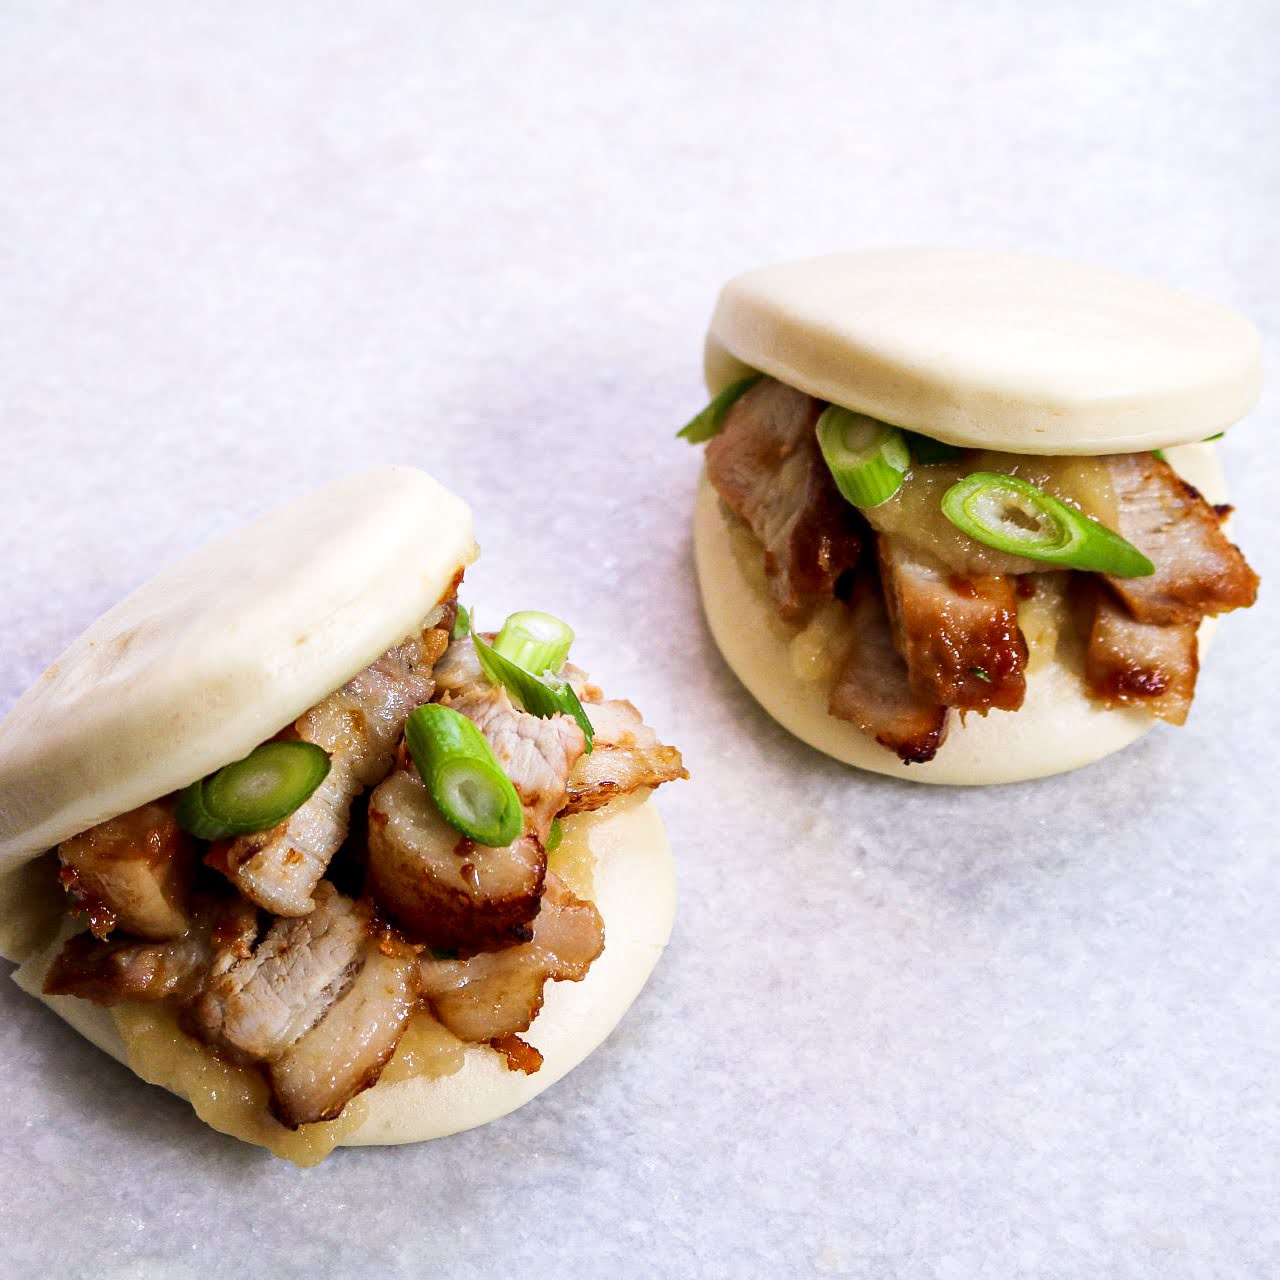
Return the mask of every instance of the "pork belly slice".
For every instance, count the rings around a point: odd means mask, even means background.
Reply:
[[[100,824],[61,843],[57,852],[64,869],[63,884],[80,898],[98,934],[104,937],[113,925],[136,937],[158,940],[183,936],[191,923],[186,906],[196,864],[193,844],[177,825],[172,801],[159,801],[145,805]]]
[[[439,1021],[461,1039],[476,1043],[501,1042],[496,1046],[513,1060],[512,1046],[503,1039],[527,1030],[542,1007],[546,981],[581,981],[605,947],[604,925],[594,905],[578,898],[553,874],[548,874],[542,908],[534,924],[532,940],[522,945],[477,954],[465,959],[442,959],[424,955],[419,965],[421,990]]]
[[[911,689],[925,701],[966,710],[1018,710],[1024,701],[1027,646],[1017,624],[1017,603],[1013,579],[1003,576],[962,577],[951,572],[942,562],[895,537],[882,535],[876,539],[883,589],[895,645],[906,663]]]
[[[832,687],[828,707],[830,715],[850,722],[909,764],[927,762],[934,757],[946,736],[947,708],[917,694],[909,683],[907,666],[894,645],[893,634],[879,584],[871,578],[858,582],[851,600],[847,655]]]
[[[388,947],[386,952],[374,948],[346,992],[329,1008],[320,1021],[266,1068],[272,1094],[273,1110],[281,1123],[290,1128],[336,1118],[354,1096],[376,1083],[403,1035],[418,998],[417,957],[406,948]]]
[[[331,756],[331,771],[310,798],[279,826],[215,846],[210,859],[245,895],[277,916],[303,916],[314,907],[312,894],[347,835],[351,803],[358,795],[385,777],[393,765],[396,748],[409,712],[430,699],[434,689],[431,671],[448,644],[448,631],[442,627],[428,627],[389,651],[336,692],[305,713],[293,726],[298,739],[322,746]]]
[[[585,708],[595,732],[593,753],[581,756],[568,777],[567,799],[561,813],[566,815],[601,808],[615,798],[642,788],[654,788],[666,782],[688,777],[679,751],[660,742],[654,730],[643,723],[640,713],[628,700],[612,700],[587,704]]]
[[[496,849],[478,845],[448,824],[435,807],[427,788],[410,766],[396,771],[376,788],[370,799],[368,817],[368,857],[365,891],[409,938],[441,950],[481,950],[528,941],[532,919],[538,914],[546,869],[546,854],[541,843],[527,834],[508,847]]]
[[[505,688],[484,683],[445,693],[441,702],[471,719],[484,735],[500,765],[513,784],[526,814],[526,829],[545,844],[552,820],[565,804],[569,774],[585,750],[585,738],[576,720],[561,713],[548,718],[537,717],[515,706]]]
[[[1138,707],[1172,724],[1184,724],[1193,698],[1198,672],[1197,622],[1163,624],[1139,621],[1105,589],[1094,588],[1084,677],[1089,693],[1109,707],[1122,706]]]
[[[1118,504],[1118,532],[1152,560],[1156,573],[1144,578],[1107,578],[1136,620],[1149,623],[1184,623],[1200,621],[1203,617],[1254,604],[1259,579],[1236,546],[1227,539],[1220,524],[1229,509],[1215,509],[1167,463],[1149,453],[1109,455],[1105,460]]]
[[[831,597],[839,575],[856,565],[861,552],[864,526],[856,510],[842,498],[821,455],[814,431],[824,403],[766,377],[744,394],[729,411],[722,430],[706,447],[707,476],[728,508],[747,523],[763,546],[767,581],[779,614],[787,620],[799,620],[816,601]]]
[[[125,1000],[186,1002],[198,992],[216,950],[247,955],[257,934],[257,908],[237,898],[197,905],[188,931],[181,937],[165,940],[143,940],[119,934],[103,942],[86,933],[70,938],[52,964],[43,988],[48,995],[72,995],[108,1006]]]
[[[277,919],[249,955],[218,956],[199,996],[190,1007],[188,1026],[202,1039],[221,1048],[237,1061],[275,1059],[310,1030],[352,983],[364,964],[367,942],[374,932],[370,904],[353,902],[339,894],[326,880],[315,889],[315,909],[306,917]]]

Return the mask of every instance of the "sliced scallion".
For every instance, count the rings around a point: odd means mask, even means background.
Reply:
[[[577,721],[586,739],[586,752],[592,752],[594,731],[578,697],[569,683],[551,676],[537,677],[497,652],[476,634],[473,640],[478,661],[490,682],[504,687],[526,711],[541,718],[549,718],[556,714],[569,715]]]
[[[450,634],[451,640],[465,639],[471,633],[471,620],[468,610],[460,604],[457,608],[455,619]]]
[[[1151,561],[1120,535],[1023,479],[1002,473],[975,472],[949,488],[941,500],[943,515],[964,533],[987,546],[1022,557],[1081,570],[1126,577],[1148,576],[1155,571]]]
[[[492,647],[498,654],[530,673],[557,672],[566,660],[574,638],[573,630],[565,623],[551,615],[537,611],[524,611],[510,614],[496,637]]]
[[[686,439],[690,444],[701,444],[711,439],[719,433],[731,408],[741,396],[759,381],[762,375],[756,373],[745,377],[724,388],[711,400],[709,404],[677,433],[677,437]]]
[[[911,465],[911,457],[903,434],[898,428],[836,405],[829,405],[820,416],[817,425],[817,437],[825,461],[842,495],[857,507],[875,507],[886,501],[896,493]]]
[[[912,460],[919,465],[932,465],[956,461],[964,451],[957,447],[915,432],[903,431],[907,441]]]
[[[247,756],[188,786],[179,795],[176,819],[185,830],[201,839],[218,840],[271,828],[285,819],[306,801],[329,773],[330,757],[320,746],[302,741],[275,741],[262,744]]]
[[[405,737],[412,759],[439,812],[449,824],[469,838],[487,847],[504,848],[523,834],[523,814],[518,795],[481,731],[470,719],[451,708],[436,704],[426,704],[415,709],[406,720]]]

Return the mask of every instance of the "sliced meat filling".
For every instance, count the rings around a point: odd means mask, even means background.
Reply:
[[[398,770],[376,788],[369,802],[367,878],[365,888],[391,920],[413,940],[443,950],[480,950],[528,941],[531,924],[538,913],[546,868],[546,855],[541,843],[527,834],[502,850],[480,846],[451,827],[438,812],[426,786],[412,767]]]
[[[199,991],[216,950],[246,954],[256,938],[258,912],[254,906],[237,898],[198,905],[186,935],[168,940],[144,940],[118,935],[102,942],[86,932],[68,940],[50,968],[43,987],[46,994],[79,996],[105,1006],[127,1000],[186,1002]]]
[[[587,704],[585,708],[594,730],[594,750],[577,760],[567,780],[567,800],[560,813],[571,814],[600,808],[619,796],[644,788],[653,788],[670,781],[688,777],[679,751],[660,742],[654,730],[644,723],[638,710],[628,701],[612,700]]]
[[[767,580],[778,611],[786,620],[800,620],[816,601],[830,597],[840,575],[857,564],[862,546],[862,524],[855,510],[840,496],[816,442],[815,428],[824,404],[773,379],[764,378],[734,404],[721,431],[706,447],[707,476],[727,506],[748,524],[764,548]]]
[[[1017,624],[1017,604],[1013,580],[1003,576],[962,578],[950,572],[941,562],[897,538],[880,535],[877,540],[883,590],[897,650],[905,660],[912,691],[930,703],[983,712],[993,708],[1016,711],[1024,701],[1027,646]]]
[[[288,1128],[337,1118],[351,1098],[376,1083],[403,1035],[418,998],[417,957],[406,948],[387,947],[387,953],[374,949],[345,993],[329,1009],[320,1021],[266,1068],[276,1116]]]
[[[420,961],[421,990],[439,1021],[461,1039],[477,1043],[491,1043],[527,1030],[541,1008],[546,981],[580,981],[604,949],[604,925],[594,906],[574,896],[554,874],[548,875],[542,909],[535,922],[532,939],[524,944],[459,960],[425,957]],[[510,1046],[499,1044],[501,1051],[508,1052]]]
[[[306,917],[277,919],[249,956],[222,956],[190,1010],[190,1026],[200,1038],[218,1046],[239,1061],[277,1058],[320,1020],[331,1005],[348,989],[364,962],[367,943],[373,932],[370,908],[339,895],[327,881],[316,887],[316,908]]]
[[[197,858],[191,841],[178,827],[171,801],[157,801],[140,807],[94,827],[60,844],[58,852],[64,871],[63,882],[79,899],[100,937],[114,926],[137,937],[158,940],[181,937],[190,926],[187,903]]]
[[[347,836],[351,801],[389,773],[406,718],[413,709],[429,700],[434,689],[432,669],[448,644],[448,631],[441,627],[428,627],[385,654],[340,689],[304,714],[293,726],[299,739],[322,746],[331,756],[330,773],[310,798],[279,826],[216,846],[210,858],[246,896],[278,916],[302,916],[313,908],[312,893]]]
[[[1120,533],[1155,563],[1155,574],[1145,577],[1107,579],[1139,622],[1176,624],[1197,622],[1205,616],[1254,604],[1259,578],[1220,528],[1226,511],[1213,508],[1196,489],[1179,477],[1169,464],[1149,453],[1111,455],[1105,459],[1118,503]]]
[[[511,780],[525,810],[528,830],[544,844],[553,819],[565,804],[569,774],[585,750],[585,737],[575,720],[562,714],[542,719],[515,706],[505,688],[484,683],[444,693],[441,702],[471,719],[485,736],[503,770]]]
[[[1163,624],[1137,621],[1106,589],[1092,589],[1092,618],[1088,635],[1085,670],[1086,684],[1091,695],[1110,707],[1121,705],[1138,707],[1172,724],[1184,724],[1193,698],[1198,672],[1197,622]]]
[[[828,708],[831,715],[851,723],[899,756],[906,764],[926,762],[934,757],[946,736],[947,708],[916,693],[909,680],[906,664],[895,647],[893,634],[879,584],[873,580],[860,580],[851,600],[847,654],[831,690]]]

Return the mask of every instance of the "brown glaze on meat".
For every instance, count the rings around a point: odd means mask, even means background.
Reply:
[[[505,1058],[508,1069],[534,1075],[540,1069],[544,1060],[543,1056],[538,1050],[515,1034],[509,1034],[496,1037],[489,1042],[491,1047]]]
[[[523,945],[478,954],[462,960],[424,956],[420,962],[421,990],[439,1021],[461,1039],[480,1044],[527,1030],[542,1006],[546,981],[580,981],[604,948],[604,925],[595,907],[572,894],[557,877],[549,873],[541,911],[535,920],[532,939]]]
[[[276,1116],[287,1128],[336,1118],[351,1098],[376,1083],[403,1035],[418,998],[416,958],[409,951],[370,949],[361,969],[348,988],[314,1026],[266,1068]]]
[[[369,904],[357,904],[337,893],[326,880],[316,888],[316,908],[306,917],[277,919],[250,954],[219,958],[188,1014],[188,1027],[202,1039],[219,1046],[235,1059],[258,1060],[275,1058],[314,1026],[351,984],[364,961],[365,945],[374,930]]]
[[[137,937],[159,940],[183,936],[190,923],[186,907],[197,859],[191,839],[177,826],[172,800],[152,802],[98,825],[61,843],[58,852],[63,867],[72,874],[63,878],[64,886],[82,900],[83,908],[100,937],[116,927]]]
[[[45,994],[78,996],[106,1006],[126,1000],[185,1002],[199,992],[216,948],[248,948],[257,934],[257,908],[239,899],[197,903],[190,927],[183,937],[167,940],[143,940],[119,934],[107,941],[96,940],[91,934],[80,934],[68,940],[51,966],[44,983]]]
[[[884,595],[897,650],[906,662],[911,689],[928,702],[968,710],[1018,710],[1024,700],[1027,647],[1017,623],[1017,602],[1013,579],[1001,576],[961,578],[949,572],[941,562],[896,538],[880,534],[877,544]]]
[[[778,612],[787,620],[800,620],[815,602],[830,597],[841,574],[856,565],[862,550],[864,526],[857,512],[840,496],[816,442],[815,428],[824,403],[766,377],[735,402],[720,433],[706,447],[707,476],[727,506],[749,525],[764,548],[766,576]]]
[[[430,698],[434,689],[431,671],[448,644],[448,631],[441,627],[425,626],[299,718],[292,728],[299,739],[322,746],[330,754],[331,771],[310,798],[278,827],[241,837],[219,846],[212,864],[229,876],[242,893],[276,915],[302,916],[312,909],[312,892],[347,835],[352,800],[389,773],[407,715]]]
[[[1118,501],[1120,533],[1154,563],[1157,571],[1149,577],[1107,578],[1136,621],[1151,623],[1196,623],[1205,616],[1253,605],[1259,578],[1221,529],[1222,513],[1210,505],[1193,486],[1180,478],[1169,464],[1149,453],[1115,454],[1105,459]]]
[[[578,760],[568,778],[566,802],[560,812],[565,815],[597,809],[618,797],[639,789],[651,789],[670,781],[688,777],[679,751],[660,742],[654,730],[644,723],[638,710],[629,701],[613,700],[589,703],[585,708],[594,730],[594,750]]]
[[[1086,587],[1091,614],[1086,655],[1085,678],[1090,695],[1107,705],[1138,707],[1172,724],[1184,724],[1193,698],[1198,672],[1197,622],[1162,624],[1137,621],[1103,586]]]
[[[528,834],[505,849],[485,848],[464,837],[441,817],[418,773],[411,766],[398,770],[376,788],[370,799],[368,819],[368,859],[365,888],[392,922],[414,941],[447,950],[481,950],[529,940],[531,923],[538,912],[546,866],[545,848]]]
[[[847,655],[831,690],[828,709],[833,717],[851,722],[882,745],[895,752],[904,763],[923,763],[934,758],[946,735],[947,708],[921,696],[911,687],[906,664],[894,646],[893,635],[879,583],[873,578],[859,579],[851,600]]]

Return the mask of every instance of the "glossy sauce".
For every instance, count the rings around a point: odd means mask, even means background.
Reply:
[[[1001,472],[1016,476],[1043,489],[1112,528],[1116,525],[1117,506],[1108,471],[1102,460],[1090,457],[1051,457],[977,450],[952,463],[914,467],[894,496],[881,505],[862,512],[874,529],[900,537],[903,541],[936,556],[956,572],[975,575],[1044,572],[1046,564],[992,550],[961,532],[942,514],[941,501],[947,489],[966,476],[979,471]]]
[[[180,1029],[173,1013],[159,1006],[123,1002],[110,1010],[126,1047],[129,1066],[142,1078],[186,1097],[202,1120],[217,1130],[269,1149],[272,1153],[302,1167],[312,1167],[324,1159],[345,1136],[355,1131],[365,1118],[366,1108],[362,1098],[353,1099],[335,1121],[302,1126],[294,1132],[279,1124],[269,1113],[267,1083],[256,1070],[226,1062]]]
[[[466,1044],[441,1024],[426,1009],[419,1009],[413,1015],[395,1053],[384,1070],[379,1082],[395,1083],[419,1077],[439,1078],[454,1074],[461,1069],[464,1063]]]
[[[618,812],[620,807],[632,801],[633,797],[624,797],[613,801],[602,809],[571,815],[562,819],[563,837],[560,844],[548,857],[548,869],[556,874],[577,897],[590,901],[594,900],[594,874],[595,856],[591,842],[592,833],[607,816]]]

